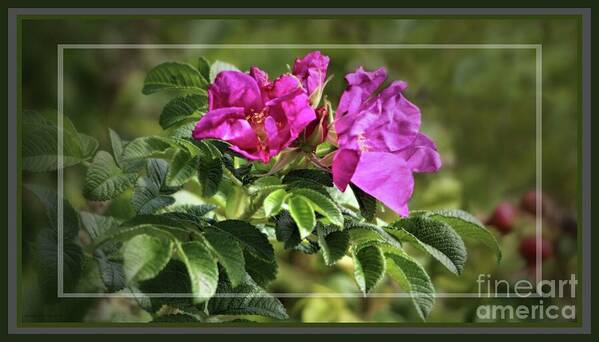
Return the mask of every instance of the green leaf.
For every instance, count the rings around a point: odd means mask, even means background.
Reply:
[[[340,231],[333,227],[329,226],[327,227],[320,225],[317,227],[318,235],[318,242],[322,250],[323,256],[325,263],[329,266],[333,265],[338,260],[342,258],[348,252],[350,238],[348,232],[344,230]]]
[[[192,133],[198,121],[197,119],[193,118],[189,118],[184,120],[183,120],[176,124],[170,127],[166,131],[166,136],[173,138],[188,138],[192,137]]]
[[[96,239],[106,233],[118,228],[119,222],[114,217],[98,215],[96,214],[84,211],[79,212],[79,213],[83,226],[88,233],[92,241]]]
[[[221,279],[218,286],[217,295],[208,302],[208,313],[213,316],[220,315],[258,315],[278,319],[289,319],[284,307],[278,299],[270,295],[256,284],[251,278],[247,277],[244,283],[236,287],[232,287],[226,279]],[[227,294],[239,294],[234,296],[227,296]]]
[[[212,197],[218,190],[218,188],[223,177],[223,164],[221,158],[213,155],[204,153],[205,154],[200,155],[198,166],[198,180],[202,187],[202,197]]]
[[[377,200],[353,184],[349,184],[355,196],[360,208],[360,212],[363,217],[368,221],[373,221],[374,217],[376,213],[377,205]]]
[[[305,197],[298,195],[292,195],[287,201],[287,202],[291,216],[299,228],[300,238],[304,238],[311,234],[314,229],[316,222],[314,211],[309,202]]]
[[[276,239],[279,241],[284,243],[284,248],[287,249],[292,248],[298,245],[302,240],[300,237],[298,228],[288,211],[283,210],[276,216],[275,221],[276,225],[275,229]]]
[[[269,216],[277,215],[280,211],[288,193],[283,189],[279,189],[270,193],[264,200],[263,204],[266,217],[271,217]]]
[[[150,136],[146,137],[140,137],[128,143],[124,148],[121,161],[129,167],[137,167],[140,163],[140,162],[145,164],[146,159],[159,156],[164,153],[167,149],[173,147],[172,143],[166,138],[155,136]]]
[[[140,293],[138,291],[140,299],[138,299],[143,308],[150,312],[155,313],[161,309],[165,305],[178,308],[189,308],[193,305],[192,298],[187,297],[167,297],[159,296],[145,297],[144,294],[162,294],[166,293],[175,294],[191,294],[191,285],[187,269],[185,264],[176,258],[172,258],[165,268],[154,278],[144,281],[138,284]],[[129,288],[132,289],[131,285]]]
[[[39,273],[40,288],[48,298],[56,298],[57,289],[58,241],[59,237],[58,232],[58,219],[57,212],[58,202],[62,200],[63,212],[62,236],[63,244],[63,278],[64,290],[68,291],[75,287],[82,271],[83,259],[83,254],[81,248],[75,241],[78,236],[80,223],[78,214],[68,201],[63,198],[58,198],[58,194],[49,188],[43,186],[31,184],[27,184],[23,186],[35,195],[45,207],[50,226],[40,230],[33,245],[33,253]]]
[[[275,279],[278,271],[278,267],[277,262],[273,259],[268,261],[261,259],[246,251],[244,252],[245,266],[246,271],[251,277],[255,282],[261,286],[266,286],[270,282]]]
[[[167,183],[174,186],[179,186],[184,184],[195,175],[197,171],[198,163],[197,158],[193,157],[188,151],[180,149],[174,155],[170,165],[169,171],[167,175]]]
[[[181,249],[179,252],[179,256],[186,266],[190,279],[192,292],[194,296],[194,303],[200,303],[205,301],[211,297],[216,291],[218,283],[218,269],[216,261],[212,257],[209,251],[205,245],[198,241],[193,241],[181,244]]]
[[[207,83],[199,72],[192,66],[188,64],[176,62],[165,62],[150,70],[144,82],[142,93],[146,95],[165,90],[186,90],[204,94],[206,91]]]
[[[139,187],[136,188],[132,202],[136,210],[137,214],[150,214],[154,213],[160,209],[167,207],[175,203],[175,199],[171,196],[163,195],[154,196],[147,191],[149,188],[145,186],[145,184],[141,178],[138,182]]]
[[[57,276],[58,254],[58,238],[57,231],[52,228],[42,228],[37,235],[32,247],[33,254],[38,273],[39,287],[48,299],[52,300],[56,298],[58,281]],[[80,246],[70,239],[69,240],[63,239],[63,289],[66,291],[72,291],[76,286],[82,272],[83,260],[83,254]]]
[[[413,216],[398,221],[386,229],[392,235],[401,240],[409,242],[423,251],[428,253],[440,262],[450,271],[456,274],[460,274],[463,270],[467,257],[467,252],[463,240],[448,224],[422,216]]]
[[[140,223],[136,225],[127,225],[126,221],[124,224],[116,229],[110,230],[95,239],[91,245],[87,247],[88,250],[93,251],[105,245],[109,242],[113,243],[117,242],[126,241],[136,236],[144,234],[163,239],[173,239],[178,238],[182,239],[189,236],[189,231],[186,230],[179,227],[148,223]],[[136,216],[139,217],[143,218],[143,216]]]
[[[72,240],[77,237],[80,227],[80,221],[78,213],[66,199],[62,198],[58,199],[58,194],[53,190],[45,186],[34,184],[25,184],[24,187],[35,195],[45,207],[49,225],[53,230],[58,231],[58,200],[62,201],[63,213],[63,236],[64,240]]]
[[[480,242],[495,252],[498,264],[501,261],[502,253],[498,243],[494,236],[477,218],[466,212],[455,209],[441,209],[437,210],[428,211],[425,215],[431,219],[443,222],[449,225],[465,240],[476,241]]]
[[[343,227],[344,220],[341,211],[337,205],[329,198],[316,191],[308,189],[295,188],[291,190],[291,193],[295,195],[299,195],[306,199],[310,202],[312,208],[327,218],[328,218],[331,224],[341,227]]]
[[[121,156],[122,158],[124,144],[121,138],[116,131],[113,130],[109,128],[109,133],[111,145],[113,153],[113,154],[118,165],[122,167]]]
[[[142,234],[134,237],[125,243],[123,249],[123,266],[128,283],[150,279],[156,276],[168,263],[171,257],[173,248],[173,242],[169,240],[157,238],[153,236]]]
[[[176,97],[166,104],[160,116],[159,123],[163,129],[168,128],[183,121],[191,118],[198,119],[207,109],[207,99],[205,95],[192,94],[191,95]]]
[[[369,293],[383,278],[386,267],[384,256],[380,248],[376,246],[367,246],[353,251],[354,268],[354,277],[359,287],[363,293]]]
[[[328,187],[332,187],[333,186],[331,174],[327,172],[319,170],[311,169],[296,169],[298,170],[293,170],[286,174],[282,181],[286,184],[291,183],[295,181],[309,181],[321,185]]]
[[[211,64],[208,59],[203,56],[200,56],[198,60],[197,68],[200,73],[206,81],[207,83],[210,78],[210,72]]]
[[[213,83],[216,77],[220,72],[225,71],[239,71],[239,69],[235,66],[231,64],[218,60],[217,60],[211,65],[210,70],[209,79],[210,77],[210,83]]]
[[[395,248],[401,249],[402,248],[401,244],[397,238],[390,234],[385,230],[383,228],[371,223],[355,221],[346,217],[345,224],[345,229],[349,230],[352,241],[357,240],[351,244],[358,244],[358,239],[363,241],[359,243],[364,243],[367,239],[370,241],[377,241],[381,243],[389,245]]]
[[[98,263],[103,284],[105,285],[107,290],[110,291],[115,292],[122,289],[126,287],[126,278],[124,269],[123,264],[119,261],[115,261],[110,258],[100,249],[99,249],[93,254]]]
[[[61,134],[63,138],[62,149],[62,162],[60,168],[70,167],[90,158],[87,154],[93,153],[92,149],[97,148],[97,141],[90,137],[78,133],[67,117],[64,117],[63,128],[58,129],[56,122],[39,113],[26,111],[23,115],[22,132],[23,136],[22,155],[22,164],[24,170],[35,172],[42,172],[55,170],[59,168],[58,162],[58,134]],[[82,139],[85,144],[85,151],[82,151]]]
[[[99,146],[99,144],[98,140],[91,136],[80,133],[77,135],[79,136],[81,153],[82,153],[82,158],[86,160],[92,158],[97,150]]]
[[[404,253],[385,253],[387,261],[387,272],[391,278],[398,282],[403,289],[411,295],[412,300],[419,315],[423,320],[427,318],[433,308],[435,291],[432,281],[421,265]]]
[[[88,169],[86,175],[85,185],[83,190],[83,194],[87,199],[97,201],[106,201],[114,198],[124,191],[131,187],[137,175],[130,173],[124,173],[116,164],[112,156],[108,153],[104,151],[99,151],[96,155],[91,165]]]
[[[202,226],[206,224],[205,215],[215,209],[216,209],[216,206],[211,204],[204,204],[200,205],[182,205],[170,208],[165,213],[161,214],[162,217],[166,217],[171,218],[178,220],[185,220],[200,224]]]
[[[237,240],[243,248],[255,256],[266,261],[270,261],[274,259],[274,251],[272,246],[269,242],[267,236],[251,224],[240,220],[227,220],[214,223],[214,227],[229,234],[233,238]]]
[[[231,239],[229,234],[215,230],[208,230],[204,236],[214,253],[225,270],[233,286],[237,286],[245,279],[245,267],[244,254],[237,240]]]
[[[161,190],[165,188],[165,180],[169,169],[168,164],[166,161],[159,159],[148,159],[146,167],[146,176],[140,177],[137,181],[132,199],[132,205],[138,214],[151,214],[158,210],[174,203],[175,201],[173,197],[161,194]]]

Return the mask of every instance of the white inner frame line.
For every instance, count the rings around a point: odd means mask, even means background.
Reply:
[[[59,298],[135,298],[141,296],[136,294],[123,292],[115,293],[64,293],[64,249],[63,232],[64,228],[63,207],[64,188],[63,129],[64,103],[63,99],[64,91],[64,51],[68,49],[72,50],[93,49],[241,49],[379,49],[478,49],[486,50],[493,49],[535,50],[535,105],[536,127],[535,133],[536,149],[535,167],[536,177],[535,191],[540,195],[542,188],[542,44],[57,44],[57,51],[57,107],[58,111],[57,120],[58,129],[57,138],[57,175],[57,211],[58,249],[57,264],[58,279],[57,294]],[[409,298],[415,296],[408,293],[373,293],[364,295],[360,292],[336,293],[314,293],[264,293],[267,295],[282,298],[344,298],[367,297],[396,298]],[[537,283],[543,280],[542,273],[542,239],[542,196],[536,196],[536,219],[535,224],[536,246],[536,265],[535,278]],[[502,298],[519,297],[514,294],[488,293],[435,293],[434,298]],[[188,298],[194,296],[190,293],[154,293],[142,295],[147,297],[172,298]],[[226,294],[216,294],[215,297],[248,297],[243,293],[228,293]],[[536,298],[541,296],[533,294],[527,298]]]

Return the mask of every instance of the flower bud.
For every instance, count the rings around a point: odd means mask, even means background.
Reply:
[[[304,131],[304,141],[302,144],[302,149],[306,151],[313,151],[315,148],[326,140],[328,132],[328,115],[326,107],[320,107],[315,110],[317,119],[313,121],[308,125]]]

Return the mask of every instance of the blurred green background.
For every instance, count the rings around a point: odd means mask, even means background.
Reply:
[[[52,113],[57,109],[57,44],[111,43],[170,44],[542,44],[543,109],[542,114],[544,237],[553,247],[553,253],[543,264],[543,276],[548,279],[568,279],[577,267],[576,235],[578,95],[578,22],[571,17],[500,19],[366,19],[358,18],[309,20],[299,19],[140,19],[122,18],[102,19],[90,18],[27,20],[21,21],[22,108]],[[423,259],[439,292],[477,292],[476,276],[480,273],[491,273],[495,279],[532,279],[535,270],[527,266],[519,250],[521,240],[534,234],[534,216],[519,208],[522,196],[535,187],[535,51],[531,49],[390,49],[347,48],[343,49],[318,49],[330,56],[329,74],[335,76],[325,91],[334,104],[345,86],[343,76],[362,64],[367,70],[385,66],[392,79],[403,79],[410,85],[405,95],[422,109],[423,130],[436,141],[445,165],[438,173],[418,175],[411,209],[452,207],[466,209],[485,220],[499,203],[508,202],[517,207],[512,231],[506,234],[497,233],[505,257],[498,267],[490,250],[469,245],[470,256],[463,277],[453,276],[434,263]],[[289,64],[312,49],[182,49],[67,49],[64,54],[64,112],[82,132],[99,138],[101,149],[109,149],[108,128],[112,128],[128,140],[139,136],[161,133],[158,117],[169,96],[140,94],[144,76],[154,66],[169,59],[196,64],[198,56],[227,61],[245,70],[257,64],[273,77],[286,71]],[[131,300],[72,300],[65,306],[49,303],[39,290],[31,244],[44,219],[41,206],[24,192],[22,246],[22,290],[25,321],[118,321],[143,320],[144,316]],[[408,299],[376,298],[283,298],[293,321],[367,321],[402,322],[419,320]],[[334,268],[326,268],[317,257],[281,251],[279,276],[270,289],[275,292],[356,292],[357,288],[351,277],[351,265],[343,262]],[[498,300],[439,298],[429,320],[435,322],[476,322],[474,311],[479,304]],[[76,167],[65,170],[65,195],[74,206],[81,209],[89,207],[81,193],[85,169]],[[54,184],[56,173],[39,174],[23,173],[23,182]],[[400,291],[393,284],[386,282],[379,287],[378,292]]]

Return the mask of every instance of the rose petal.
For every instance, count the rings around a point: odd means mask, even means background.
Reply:
[[[385,68],[380,68],[372,72],[367,72],[360,66],[355,72],[349,74],[345,77],[348,84],[348,88],[342,95],[337,109],[338,117],[348,114],[350,115],[358,113],[361,107],[367,105],[367,99],[371,97],[374,92],[380,87],[387,77],[387,74]]]
[[[400,215],[407,216],[408,212],[407,204],[412,195],[414,184],[412,173],[404,159],[400,156],[385,152],[362,152],[359,162],[350,181],[367,193],[381,201],[387,206]]]
[[[349,87],[357,87],[362,89],[362,99],[365,100],[369,97],[380,87],[387,77],[386,69],[382,67],[372,72],[368,72],[363,69],[363,67],[359,67],[354,73],[347,74],[345,78],[348,83]]]
[[[259,143],[256,135],[254,131],[246,119],[245,121],[244,108],[238,107],[230,107],[209,111],[202,117],[196,125],[192,134],[194,139],[200,140],[210,138],[222,140],[230,143],[237,148],[232,148],[250,159],[255,160],[261,158],[258,148]]]
[[[250,76],[254,79],[260,88],[267,86],[272,82],[269,81],[269,77],[268,74],[264,71],[257,67],[254,66],[250,68],[250,73],[249,71]]]
[[[279,97],[269,101],[266,105],[269,109],[269,115],[273,117],[277,122],[285,122],[288,124],[283,128],[288,128],[291,133],[293,139],[297,138],[300,132],[311,122],[316,119],[316,114],[313,108],[311,108],[308,96],[299,87],[292,92],[284,96]]]
[[[294,64],[293,73],[295,75],[299,78],[303,86],[309,95],[318,90],[318,88],[322,86],[326,78],[327,69],[329,62],[329,57],[321,54],[319,51],[314,51],[309,53],[301,59],[296,59]]]
[[[297,89],[300,88],[301,84],[299,80],[294,76],[289,74],[285,74],[277,78],[272,84],[272,88],[269,92],[269,98],[272,99],[280,97],[287,95],[291,93]]]
[[[356,168],[360,160],[360,155],[358,151],[349,149],[339,149],[335,154],[332,165],[333,182],[339,190],[344,191],[351,180],[354,174]]]
[[[263,105],[261,93],[256,80],[249,75],[238,71],[223,71],[218,74],[213,84],[209,86],[208,92],[209,96],[209,110],[230,107],[241,107],[258,111],[262,109]]]
[[[440,156],[433,141],[424,134],[419,133],[411,145],[404,149],[396,153],[405,159],[410,169],[415,172],[434,172],[440,169],[442,164]]]
[[[383,114],[388,122],[378,131],[390,151],[396,151],[406,147],[414,140],[420,128],[421,120],[421,114],[420,109],[409,101],[402,93],[407,87],[407,83],[403,81],[394,81],[390,86],[383,90],[378,97],[381,102]]]

